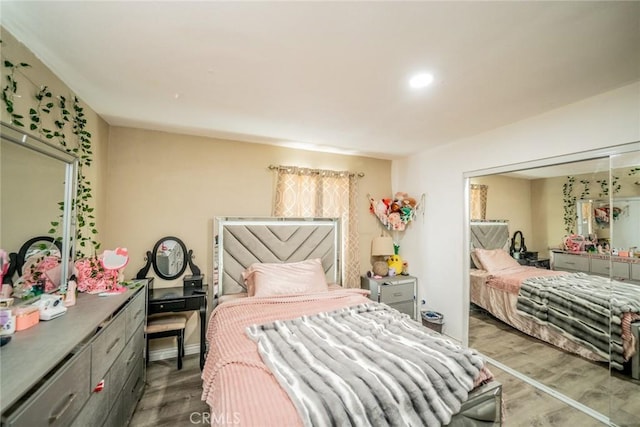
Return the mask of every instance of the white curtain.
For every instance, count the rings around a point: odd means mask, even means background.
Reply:
[[[357,232],[358,221],[356,201],[359,200],[358,193],[358,178],[355,174],[344,171],[335,171],[301,168],[290,166],[278,166],[277,172],[275,198],[273,208],[273,215],[283,217],[317,217],[340,218],[343,242],[342,255],[342,262],[345,268],[342,283],[344,287],[360,287],[359,270],[359,248]]]

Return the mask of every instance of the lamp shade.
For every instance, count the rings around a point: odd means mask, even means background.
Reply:
[[[388,256],[394,254],[394,250],[393,239],[390,237],[379,236],[381,237],[376,237],[372,240],[371,251],[371,256]]]

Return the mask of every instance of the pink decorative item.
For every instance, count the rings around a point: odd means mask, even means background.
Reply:
[[[75,305],[76,303],[76,299],[77,283],[75,279],[75,276],[72,276],[68,283],[66,292],[64,302],[65,307],[69,307]]]
[[[126,290],[126,288],[117,286],[118,276],[119,270],[123,269],[127,264],[129,260],[128,252],[126,248],[117,248],[113,251],[109,250],[104,251],[102,260],[102,264],[105,270],[109,270],[115,272],[113,280],[113,291],[118,291],[122,292]]]
[[[115,269],[106,269],[102,261],[104,254],[103,255],[77,260],[75,264],[78,291],[92,294],[106,292],[123,292],[127,288],[118,286],[118,282],[119,270]],[[106,264],[109,265],[109,260]]]

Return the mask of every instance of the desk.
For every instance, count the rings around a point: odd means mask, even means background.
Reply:
[[[200,368],[203,369],[204,363],[206,344],[205,340],[207,295],[207,286],[203,286],[202,289],[187,288],[181,287],[176,287],[148,289],[148,314],[188,311],[199,311],[200,315]]]

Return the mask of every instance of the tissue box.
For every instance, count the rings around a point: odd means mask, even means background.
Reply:
[[[40,319],[40,313],[39,308],[34,306],[28,307],[22,307],[14,309],[14,313],[16,317],[16,331],[20,331],[31,327],[39,323]]]

